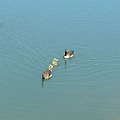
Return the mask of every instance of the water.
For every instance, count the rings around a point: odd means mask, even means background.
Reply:
[[[120,0],[108,0],[104,1],[92,0],[56,0],[58,1],[52,0],[25,0],[18,1],[12,0],[10,1],[0,0],[0,97],[0,120],[48,120],[89,120],[120,120],[120,93],[119,95],[120,85],[120,44],[119,40],[120,36]],[[46,81],[42,84],[41,76],[42,72],[48,68],[54,57],[59,58],[59,65],[53,69],[53,76],[50,80]],[[62,56],[65,48],[69,50],[71,49],[75,51],[74,58],[65,61]]]

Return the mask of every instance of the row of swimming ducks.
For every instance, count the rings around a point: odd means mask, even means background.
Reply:
[[[58,65],[58,59],[56,58],[54,58],[52,62],[49,66],[47,70],[42,73],[42,75],[41,75],[43,80],[44,80],[48,79],[52,77],[52,71],[53,67]],[[65,49],[63,57],[66,59],[72,58],[74,55],[73,56],[74,52],[73,50],[68,51]]]

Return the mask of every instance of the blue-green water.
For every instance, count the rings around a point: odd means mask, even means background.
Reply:
[[[45,0],[0,0],[0,120],[120,120],[120,93],[119,95],[120,87],[120,0]],[[54,57],[59,58],[59,65],[53,69],[53,77],[42,85],[41,75],[43,71],[47,69]],[[75,51],[74,58],[65,61],[62,56],[65,48],[69,50],[71,49]]]

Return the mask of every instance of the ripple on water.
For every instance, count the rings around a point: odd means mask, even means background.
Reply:
[[[67,61],[67,68],[66,66],[67,70],[65,70],[69,73],[67,73],[70,79],[71,76],[74,76],[74,78],[85,79],[89,79],[93,77],[103,77],[101,76],[105,77],[105,76],[109,78],[109,77],[114,75],[115,77],[115,74],[118,75],[119,68],[120,62],[119,63],[120,54],[118,53],[105,53],[99,54],[93,53],[95,54],[91,54],[81,55],[81,59],[80,57],[76,57],[76,56],[72,59]],[[117,75],[116,77],[118,77]]]

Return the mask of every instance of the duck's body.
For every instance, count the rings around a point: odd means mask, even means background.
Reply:
[[[47,70],[42,73],[42,79],[44,80],[48,79],[52,77],[52,70],[53,66],[50,64]]]
[[[48,79],[52,77],[52,71],[51,70],[47,70],[43,72],[42,75],[42,79]]]
[[[67,51],[66,48],[63,56],[65,58],[72,58],[74,55],[73,56],[74,52],[73,50]]]

